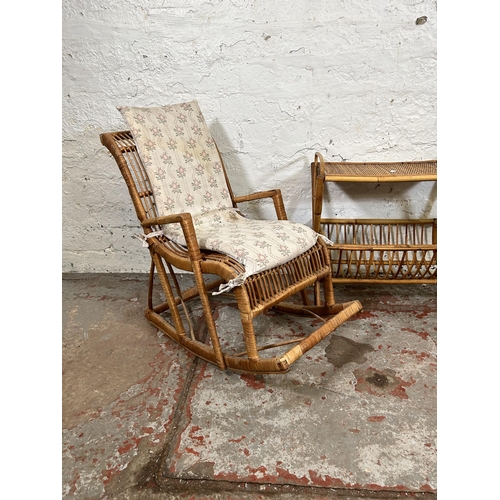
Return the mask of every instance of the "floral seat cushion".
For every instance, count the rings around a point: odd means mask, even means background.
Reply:
[[[302,224],[290,221],[255,220],[246,218],[237,210],[233,208],[217,210],[198,216],[193,219],[198,242],[201,248],[216,251],[230,256],[244,266],[245,272],[221,287],[217,293],[227,291],[244,283],[247,277],[285,263],[298,256],[313,246],[318,238],[318,234],[308,227]],[[165,226],[163,233],[176,242],[182,245],[186,244],[181,227],[177,224]]]
[[[134,138],[139,154],[148,174],[160,216],[188,212],[192,215],[200,248],[220,252],[230,256],[245,266],[245,272],[221,288],[220,292],[241,285],[248,276],[284,264],[306,251],[314,245],[319,235],[307,226],[292,221],[265,221],[248,219],[232,207],[231,197],[217,149],[197,102],[193,101],[186,103],[149,108],[118,106]],[[186,244],[179,224],[169,224],[164,227],[163,233],[181,245]]]

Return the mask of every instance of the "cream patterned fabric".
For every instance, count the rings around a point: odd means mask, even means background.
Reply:
[[[216,147],[197,102],[191,102],[154,108],[118,107],[128,125],[136,143],[141,158],[144,164],[151,183],[160,214],[165,215],[188,212],[194,217],[212,210],[232,206],[230,195]]]
[[[228,188],[215,144],[196,101],[185,103],[154,108],[118,107],[128,125],[148,174],[156,200],[160,215],[188,212],[192,215],[197,238],[200,248],[220,252],[232,257],[245,267],[245,272],[221,287],[218,293],[229,290],[244,283],[247,277],[290,261],[313,246],[319,235],[305,225],[289,221],[268,221],[247,219],[237,210],[233,208]],[[164,234],[181,245],[186,245],[180,224],[168,224],[163,229]]]
[[[236,286],[243,284],[247,277],[285,263],[306,251],[314,245],[318,236],[313,230],[299,223],[278,220],[272,221],[253,220],[245,217],[235,208],[227,208],[213,211],[195,218],[194,223],[197,239],[201,248],[220,252],[231,256],[245,267],[245,272],[235,279],[220,287],[219,293],[229,290]],[[164,231],[171,239],[182,245],[186,245],[181,228],[170,225]]]

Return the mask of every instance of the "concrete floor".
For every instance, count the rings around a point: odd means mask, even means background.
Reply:
[[[147,298],[147,275],[120,274],[88,275],[63,275],[63,338],[62,498],[139,500],[146,499],[327,499],[437,498],[436,434],[436,287],[431,285],[343,285],[335,288],[337,302],[359,299],[365,308],[296,362],[287,374],[256,376],[221,370],[189,354],[158,332],[142,315]],[[269,313],[257,319],[257,324],[265,336],[279,339],[288,334],[299,335],[319,320]],[[240,341],[238,315],[232,300],[219,296],[212,302],[224,344],[234,346]],[[193,305],[193,314],[199,318],[196,328],[204,329],[199,309]]]

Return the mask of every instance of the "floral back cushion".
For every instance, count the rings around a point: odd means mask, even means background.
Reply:
[[[188,212],[194,217],[218,209],[232,207],[232,202],[217,149],[197,102],[191,102],[150,108],[121,106],[117,107],[128,124],[149,177],[157,204],[159,215],[168,215],[177,213]]]

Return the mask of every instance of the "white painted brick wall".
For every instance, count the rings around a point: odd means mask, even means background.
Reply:
[[[148,272],[150,255],[132,235],[140,232],[124,183],[115,164],[98,140],[101,132],[126,128],[115,105],[157,105],[197,99],[224,157],[235,195],[276,187],[282,188],[289,218],[307,224],[311,222],[310,195],[310,164],[317,149],[328,160],[404,161],[436,158],[436,0],[298,0],[291,2],[248,0],[127,0],[63,0],[63,272]],[[436,183],[405,184],[328,185],[327,215],[345,217],[436,217]],[[271,216],[267,206],[251,208],[252,216]],[[427,17],[427,23],[415,24],[422,15]]]

